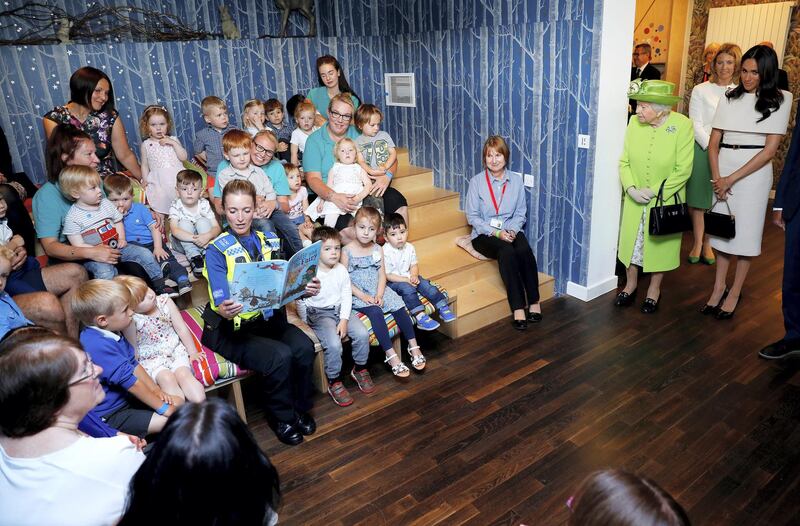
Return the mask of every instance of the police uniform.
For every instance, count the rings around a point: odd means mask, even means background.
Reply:
[[[250,235],[238,237],[231,232],[223,232],[209,244],[206,254],[206,263],[203,273],[209,284],[209,300],[203,316],[205,324],[201,343],[245,369],[261,373],[264,402],[268,417],[278,422],[292,423],[298,414],[308,413],[312,405],[312,377],[314,354],[314,345],[304,333],[287,321],[285,309],[268,310],[240,314],[229,321],[218,313],[218,305],[230,297],[228,282],[232,279],[235,263],[270,260],[279,247],[279,239],[274,233],[251,230]]]

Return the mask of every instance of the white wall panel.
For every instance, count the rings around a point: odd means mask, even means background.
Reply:
[[[768,40],[773,42],[778,56],[779,64],[783,61],[786,39],[792,12],[795,2],[773,2],[775,3],[758,4],[721,8],[714,8],[709,10],[708,24],[706,35],[706,44],[713,42],[723,43],[728,42],[735,42],[741,47],[743,52],[759,42]]]

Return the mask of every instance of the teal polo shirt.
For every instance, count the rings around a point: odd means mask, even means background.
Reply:
[[[335,142],[331,138],[328,132],[328,122],[319,129],[310,135],[307,139],[303,156],[303,168],[305,172],[320,172],[322,181],[327,184],[327,176],[329,171],[335,162],[334,152]],[[359,133],[354,126],[350,125],[345,136],[354,140],[359,137]]]

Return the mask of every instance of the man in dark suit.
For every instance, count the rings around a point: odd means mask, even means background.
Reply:
[[[791,357],[800,357],[800,214],[798,210],[800,206],[800,111],[798,113],[790,147],[776,193],[773,207],[773,223],[785,230],[785,249],[782,291],[782,307],[786,334],[782,339],[767,346],[758,353],[763,359],[779,360]]]
[[[661,75],[658,69],[650,63],[651,57],[651,46],[646,43],[642,43],[635,46],[632,56],[634,65],[631,69],[630,81],[640,78],[643,80],[660,80]],[[629,99],[630,109],[630,116],[636,112],[636,101]]]

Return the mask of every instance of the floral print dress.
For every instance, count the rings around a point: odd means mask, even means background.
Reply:
[[[96,154],[101,162],[97,169],[101,176],[106,176],[115,173],[112,152],[113,152],[111,139],[112,129],[119,115],[116,110],[90,112],[85,121],[81,122],[72,114],[66,106],[58,106],[43,116],[44,118],[60,124],[68,124],[87,133],[94,141],[96,148]]]
[[[181,341],[172,324],[168,306],[169,296],[163,293],[156,298],[157,314],[150,316],[134,312],[133,319],[136,328],[138,353],[137,359],[149,375],[155,379],[157,374],[164,369],[173,371],[180,366],[190,366],[188,353]]]

